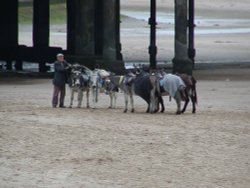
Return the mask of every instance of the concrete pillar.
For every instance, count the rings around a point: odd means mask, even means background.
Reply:
[[[49,0],[33,0],[33,46],[36,47],[48,47],[49,45]]]
[[[189,58],[188,56],[187,39],[187,28],[188,24],[187,15],[187,0],[175,0],[175,56],[173,60],[173,72],[186,73],[190,75],[192,75],[192,62]]]
[[[33,45],[35,49],[35,52],[39,62],[39,72],[46,72],[47,70],[45,64],[46,63],[43,59],[43,53],[49,46],[49,20],[50,16],[49,14],[50,10],[49,9],[49,5],[50,1],[48,0],[34,0],[33,3]]]
[[[23,61],[19,59],[17,59],[15,63],[15,65],[14,65],[16,70],[23,70]]]
[[[95,44],[94,37],[95,33],[94,28],[94,21],[95,15],[94,11],[95,5],[95,1],[91,0],[67,0],[67,48],[68,52],[72,55],[89,56],[94,56],[95,52]]]
[[[18,0],[7,0],[3,2],[1,2],[0,11],[0,40],[1,46],[5,45],[6,46],[16,46],[18,43]]]
[[[12,70],[12,61],[11,60],[7,60],[6,63],[6,69],[10,71]]]
[[[98,56],[102,56],[103,54],[103,0],[95,0],[95,55]]]
[[[117,60],[121,60],[122,62],[123,58],[122,53],[121,54],[122,46],[120,39],[120,25],[121,21],[120,14],[120,0],[117,0],[116,3],[116,7],[115,11],[116,17],[115,15],[116,21],[115,19],[116,31],[116,47],[117,51],[116,56],[117,54]]]
[[[150,16],[149,20],[150,30],[150,44],[149,48],[150,60],[150,69],[156,69],[157,63],[156,57],[157,53],[156,38],[156,0],[151,0],[150,7]]]
[[[193,67],[194,67],[196,51],[195,48],[194,32],[195,24],[194,22],[195,18],[195,7],[194,9],[195,5],[194,0],[189,0],[188,7],[188,11],[189,9],[188,14],[188,56],[192,62],[193,63]]]
[[[74,54],[76,50],[75,43],[76,25],[76,21],[75,16],[76,18],[74,11],[76,8],[76,0],[68,0],[66,1],[67,9],[67,52],[70,54]]]
[[[121,52],[120,35],[119,36],[120,28],[120,1],[118,0],[104,0],[103,3],[103,14],[104,12],[103,19],[103,24],[104,22],[103,29],[103,55],[104,59],[113,60],[121,60],[122,58]]]
[[[1,2],[0,11],[0,45],[1,43],[0,50],[0,57],[2,60],[6,60],[8,70],[12,70],[12,60],[16,59],[18,55],[17,50],[16,50],[18,46],[18,0],[5,0],[7,1]]]

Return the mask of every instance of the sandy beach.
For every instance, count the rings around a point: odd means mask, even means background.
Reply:
[[[145,113],[146,103],[139,97],[135,97],[135,113],[123,113],[124,104],[123,93],[118,93],[117,109],[108,109],[109,97],[102,92],[96,109],[86,109],[86,101],[85,96],[82,108],[76,108],[76,99],[73,108],[57,109],[51,108],[52,85],[50,79],[34,79],[18,77],[14,78],[0,78],[0,179],[1,187],[8,188],[46,187],[97,188],[107,187],[132,188],[140,187],[149,188],[155,187],[160,188],[172,187],[177,188],[211,187],[216,188],[248,188],[250,184],[250,149],[249,145],[250,133],[250,83],[250,70],[236,69],[231,71],[227,70],[221,77],[207,77],[202,75],[211,75],[210,71],[196,72],[198,97],[197,114],[192,114],[190,105],[186,113],[180,116],[175,115],[176,106],[174,101],[169,102],[167,97],[164,98],[166,107],[165,113],[151,114]],[[69,106],[69,89],[64,105]]]
[[[196,37],[197,63],[211,63],[205,69],[201,67],[193,72],[197,80],[198,102],[197,113],[192,115],[189,105],[186,114],[175,116],[176,104],[164,96],[166,109],[165,113],[149,114],[145,113],[146,104],[140,97],[135,97],[135,113],[123,114],[124,102],[123,93],[118,93],[117,109],[108,109],[110,99],[102,92],[96,109],[87,109],[85,95],[82,108],[76,108],[76,99],[72,109],[51,108],[52,86],[51,79],[45,79],[21,76],[17,74],[12,75],[0,73],[0,187],[7,188],[56,188],[61,187],[80,188],[250,188],[250,148],[249,144],[250,136],[250,70],[249,65],[238,64],[213,68],[213,63],[250,63],[250,13],[250,3],[246,0],[209,0],[196,2]],[[148,62],[149,27],[147,23],[149,0],[121,0],[121,12],[122,16],[121,31],[122,52],[125,62]],[[158,28],[157,32],[158,62],[170,62],[174,56],[173,13],[174,4],[172,0],[158,0]],[[51,45],[66,47],[65,25],[51,25]],[[30,46],[32,37],[29,25],[20,25],[19,42]],[[68,89],[64,105],[69,106],[69,89]]]

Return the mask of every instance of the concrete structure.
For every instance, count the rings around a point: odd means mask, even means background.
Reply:
[[[67,49],[63,50],[59,47],[55,47],[49,46],[49,10],[50,0],[33,0],[33,46],[29,47],[18,44],[18,0],[3,0],[0,4],[0,43],[2,44],[0,48],[0,60],[7,61],[7,69],[12,70],[12,61],[15,61],[15,68],[22,71],[22,62],[25,61],[39,63],[39,72],[46,72],[47,70],[45,63],[54,61],[56,53],[62,52],[70,62],[77,62],[93,68],[98,64],[102,67],[118,73],[122,73],[124,69],[124,63],[122,59],[120,37],[120,0],[66,0],[67,8]],[[185,72],[192,75],[192,68],[195,53],[193,39],[193,4],[194,0],[175,0],[176,7],[175,8],[175,56],[173,60],[173,72]],[[149,49],[150,59],[150,67],[155,70],[157,63],[156,59],[157,49],[155,41],[156,37],[155,33],[156,27],[156,0],[151,0],[151,16],[149,20],[151,27],[151,33]],[[187,27],[189,26],[189,40],[187,46]],[[189,10],[189,24],[187,18],[188,3],[190,5]]]
[[[173,72],[186,73],[192,75],[193,62],[190,58],[192,54],[188,54],[188,41],[190,44],[193,43],[192,33],[190,33],[189,42],[188,40],[187,29],[189,25],[188,14],[188,4],[187,0],[175,0],[175,47],[174,45],[175,52],[175,56],[173,60]],[[189,0],[193,2],[195,1],[193,0]],[[189,51],[190,51],[194,49],[189,49]]]
[[[124,64],[122,60],[120,38],[120,24],[119,7],[120,3],[119,0],[67,0],[67,49],[63,50],[59,47],[55,47],[49,46],[49,8],[50,0],[33,0],[33,46],[29,47],[18,44],[18,0],[5,0],[0,3],[0,41],[1,45],[0,50],[0,60],[6,61],[8,70],[12,70],[12,62],[15,62],[15,68],[18,70],[22,70],[22,61],[35,62],[39,62],[39,72],[46,72],[47,70],[45,63],[54,61],[56,54],[60,52],[64,53],[69,61],[83,64],[92,68],[97,64],[112,71],[119,72],[124,71]]]

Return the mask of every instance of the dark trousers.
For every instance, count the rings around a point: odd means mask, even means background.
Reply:
[[[58,101],[58,97],[60,92],[59,107],[63,107],[64,105],[64,100],[66,91],[65,86],[65,85],[58,87],[60,86],[55,86],[54,84],[54,88],[52,100],[52,105],[53,107],[57,107]]]

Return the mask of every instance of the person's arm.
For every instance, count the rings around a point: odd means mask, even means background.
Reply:
[[[54,71],[57,72],[61,72],[65,71],[64,66],[63,66],[59,63],[54,63]]]
[[[70,67],[71,69],[71,64],[64,60],[64,66],[67,71]]]

